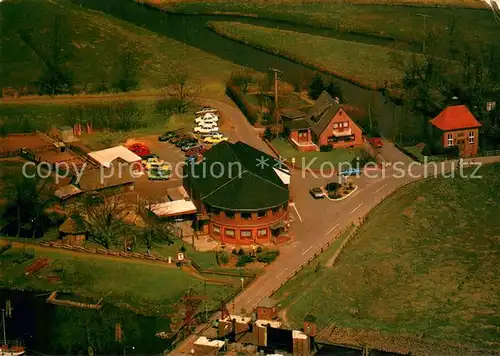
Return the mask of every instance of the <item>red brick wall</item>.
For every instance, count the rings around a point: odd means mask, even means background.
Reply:
[[[272,320],[277,316],[277,312],[276,307],[271,308],[257,307],[256,314],[257,312],[257,319],[260,320]]]
[[[252,212],[250,219],[243,219],[241,213],[237,212],[234,214],[234,218],[228,218],[222,210],[218,215],[212,215],[210,221],[209,234],[216,239],[230,243],[246,244],[250,244],[256,241],[260,243],[269,242],[272,234],[271,231],[270,226],[280,221],[287,220],[288,214],[287,209],[281,206],[278,211],[274,214],[270,208],[265,217],[258,217],[256,212]],[[229,235],[226,230],[233,230],[235,235]],[[242,231],[252,234],[249,236],[242,236]],[[266,231],[265,235],[258,233],[263,230]]]
[[[332,119],[326,128],[321,134],[318,139],[318,144],[319,146],[328,144],[328,137],[333,135],[334,124],[340,124],[338,123],[348,122],[348,128],[338,128],[335,130],[341,131],[344,129],[350,129],[355,138],[354,141],[340,142],[333,144],[334,148],[345,148],[355,146],[362,146],[363,142],[362,131],[354,122],[345,111],[341,108],[337,113]]]
[[[456,145],[460,146],[460,156],[464,157],[475,156],[478,154],[479,131],[477,127],[473,129],[469,129],[443,132],[442,137],[442,143],[444,148],[448,147],[448,135],[451,135],[453,141],[451,146]],[[470,131],[474,133],[474,143],[469,143],[469,135]],[[458,142],[462,140],[464,141],[461,146]]]

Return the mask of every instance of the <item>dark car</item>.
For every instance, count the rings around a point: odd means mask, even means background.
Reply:
[[[195,155],[202,154],[207,151],[206,147],[200,145],[191,148],[185,152],[186,154],[186,156],[191,156]]]
[[[313,197],[315,199],[320,199],[325,197],[325,195],[322,189],[318,187],[310,189],[310,193]]]
[[[168,141],[177,136],[178,136],[175,132],[171,131],[168,131],[163,134],[164,135],[159,136],[158,140],[162,142],[164,142]]]
[[[181,149],[183,151],[188,151],[188,150],[196,147],[200,145],[196,142],[188,142],[188,143],[182,146]]]
[[[192,137],[186,137],[182,139],[175,143],[176,146],[180,148],[181,147],[189,143],[196,143],[199,141],[196,138]]]

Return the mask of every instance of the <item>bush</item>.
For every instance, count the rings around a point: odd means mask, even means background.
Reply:
[[[220,252],[217,256],[219,265],[220,264],[227,264],[229,261],[229,254],[227,252],[223,251],[224,252]]]
[[[449,158],[458,158],[459,156],[459,147],[457,146],[452,146],[444,149],[444,154]]]
[[[232,252],[232,255],[236,256],[237,254],[237,250],[236,249],[232,249],[231,254]]]
[[[329,144],[327,145],[321,145],[320,147],[320,151],[323,152],[329,152],[333,150],[333,146]]]
[[[270,128],[268,127],[267,127],[264,132],[264,139],[268,140],[268,141],[272,140],[273,136],[273,134]]]
[[[336,182],[331,182],[326,185],[325,188],[328,192],[335,192],[339,189],[340,189],[342,185],[340,183]]]
[[[239,256],[244,256],[245,254],[245,252],[241,247],[237,254]]]
[[[423,147],[422,152],[422,154],[425,156],[430,156],[432,155],[432,151],[430,146],[431,145],[427,144]]]
[[[280,254],[278,250],[269,250],[257,254],[257,260],[260,262],[266,263],[270,263],[274,261],[277,257]]]
[[[258,114],[255,108],[247,101],[239,87],[234,86],[229,83],[226,86],[226,94],[233,100],[243,113],[246,117],[249,122],[253,125],[258,121]]]
[[[263,250],[261,246],[260,246],[256,249],[256,253],[261,253]]]
[[[254,259],[252,256],[244,255],[240,255],[236,264],[236,266],[240,267],[244,266],[248,263],[250,263],[254,261]]]

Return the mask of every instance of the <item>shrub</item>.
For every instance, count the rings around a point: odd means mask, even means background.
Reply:
[[[245,255],[245,251],[241,248],[240,248],[237,254],[239,256],[244,256]]]
[[[422,154],[425,156],[431,156],[432,154],[431,148],[429,144],[427,144],[423,147],[422,152]]]
[[[339,189],[340,189],[342,185],[340,183],[336,182],[331,182],[326,185],[325,188],[328,192],[335,192]]]
[[[320,151],[323,152],[329,152],[333,150],[333,146],[329,144],[325,145],[321,145],[320,147]]]
[[[268,141],[272,140],[273,136],[273,134],[270,128],[268,127],[267,126],[264,132],[264,139],[268,140]]]
[[[232,249],[231,253],[233,253],[231,254],[236,256],[237,254],[237,250],[236,249]]]
[[[458,158],[459,156],[459,147],[457,146],[452,146],[450,147],[446,147],[444,150],[444,154],[448,156],[446,157],[453,158]]]
[[[226,94],[233,100],[243,113],[246,117],[249,122],[253,125],[258,121],[258,114],[256,110],[247,100],[244,96],[241,90],[237,87],[229,83],[226,86]]]
[[[260,262],[266,263],[270,263],[274,261],[277,257],[280,254],[278,250],[269,250],[257,254],[257,260]]]
[[[229,261],[229,254],[227,252],[223,251],[217,255],[219,264],[227,264]]]
[[[240,267],[244,266],[248,263],[250,263],[254,261],[254,259],[252,256],[244,255],[240,255],[236,264],[236,266]]]
[[[263,250],[261,246],[260,246],[256,249],[256,253],[261,253]]]
[[[325,87],[322,77],[321,77],[317,72],[315,76],[312,80],[309,86],[309,96],[314,100],[316,100],[321,94]]]

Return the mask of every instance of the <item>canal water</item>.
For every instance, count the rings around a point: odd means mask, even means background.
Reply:
[[[27,355],[47,354],[54,355],[89,355],[88,345],[92,345],[95,354],[122,355],[126,346],[126,355],[160,355],[171,343],[167,340],[163,340],[155,336],[156,332],[168,330],[169,321],[164,319],[137,315],[130,311],[114,307],[106,304],[99,310],[83,310],[75,308],[58,306],[46,303],[47,293],[40,293],[0,290],[0,307],[5,310],[7,300],[10,300],[12,310],[11,317],[6,317],[7,335],[7,340],[19,340],[28,350]],[[116,324],[120,324],[123,339],[121,343],[115,341]],[[65,298],[62,294],[57,298]]]
[[[392,45],[392,40],[368,36],[337,32],[330,30],[284,23],[264,19],[213,15],[187,15],[166,13],[144,5],[136,3],[132,0],[70,0],[85,7],[103,12],[120,19],[140,26],[161,35],[166,36],[213,54],[221,58],[266,74],[270,67],[279,68],[284,73],[280,74],[285,81],[294,83],[301,78],[312,78],[317,71],[311,68],[292,61],[222,37],[205,27],[206,22],[219,20],[243,22],[262,26],[306,32],[318,35],[335,37],[351,41],[388,46]],[[386,101],[381,92],[365,89],[344,80],[327,75],[323,75],[327,81],[331,79],[341,87],[347,103],[367,110],[369,104],[372,114],[378,119],[380,131],[387,137],[392,137],[395,133],[395,122],[404,116],[402,108]]]

